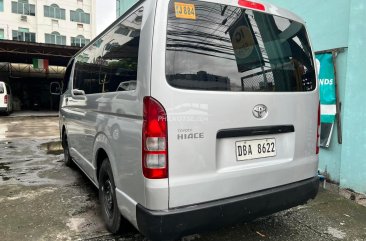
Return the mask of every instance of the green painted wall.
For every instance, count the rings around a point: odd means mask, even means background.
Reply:
[[[139,0],[116,0],[116,1],[117,6],[116,4],[117,17],[121,16],[122,14],[126,12],[126,10],[127,10],[137,2]]]
[[[345,128],[344,137],[344,143],[342,151],[341,176],[341,186],[353,189],[359,192],[366,193],[366,108],[365,99],[366,101],[366,76],[365,59],[366,29],[365,25],[366,21],[366,0],[351,0],[349,38],[349,55],[347,67],[347,79],[345,88],[346,94],[344,104],[344,124]]]

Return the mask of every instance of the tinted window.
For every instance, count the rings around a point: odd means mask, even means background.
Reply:
[[[4,92],[4,84],[2,83],[0,83],[0,94],[3,94]]]
[[[99,93],[103,92],[102,83],[100,83],[99,74],[99,65],[96,63],[94,63],[94,59],[90,57],[92,57],[92,51],[88,49],[83,53],[76,58],[77,61],[75,65],[74,82],[74,89],[84,90],[86,94],[90,94]]]
[[[101,76],[106,87],[105,92],[123,91],[127,91],[136,89],[137,77],[138,56],[140,39],[140,33],[143,10],[142,8],[133,13],[120,23],[108,34],[103,39],[101,61]],[[135,34],[128,34],[133,33]]]
[[[100,39],[95,41],[90,47],[77,57],[76,69],[75,73],[74,88],[84,90],[86,94],[122,91],[130,91],[136,89],[137,81],[137,71],[141,24],[143,10],[142,8],[133,13],[104,36]],[[134,32],[133,36],[125,34],[130,32]]]
[[[171,0],[169,7],[166,54],[166,73],[168,82],[175,87],[185,89],[231,91],[271,92],[308,91],[314,90],[316,86],[315,74],[312,54],[305,27],[300,23],[280,17],[254,11],[221,4],[184,0],[178,1],[182,3],[193,4],[193,8],[189,9],[192,15],[183,17],[179,15],[181,5],[175,4],[176,0]]]

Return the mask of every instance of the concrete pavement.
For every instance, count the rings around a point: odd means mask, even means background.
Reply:
[[[59,137],[59,130],[58,117],[44,117],[34,116],[28,117],[24,116],[11,118],[12,117],[6,117],[0,116],[0,141],[3,140],[9,141],[15,139],[19,140],[32,139],[50,139]]]
[[[145,239],[132,227],[127,227],[127,232],[118,236],[110,235],[105,229],[99,209],[99,202],[97,198],[97,190],[79,170],[67,168],[63,163],[63,155],[55,148],[55,143],[58,139],[57,118],[13,119],[0,117],[0,239],[4,241],[19,240],[127,240],[141,241]],[[317,198],[306,205],[301,206],[247,223],[241,223],[235,226],[187,237],[185,240],[214,241],[232,241],[247,240],[251,241],[268,240],[292,241],[315,240],[339,240],[366,241],[366,208],[327,190],[321,189]]]

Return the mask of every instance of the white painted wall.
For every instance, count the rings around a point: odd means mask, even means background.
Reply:
[[[29,0],[29,3],[36,5],[36,16],[31,16],[27,15],[27,21],[21,21],[21,14],[12,13],[11,8],[11,0],[4,0],[4,11],[0,13],[0,29],[4,29],[4,38],[12,41],[12,30],[18,30],[18,28],[28,28],[30,32],[36,33],[36,42],[41,43],[45,43],[45,33],[49,34],[55,31],[66,37],[66,44],[71,46],[71,37],[75,37],[82,34],[87,39],[92,40],[96,35],[96,0],[84,0],[80,1],[76,0]],[[70,22],[70,10],[75,10],[79,8],[84,10],[83,11],[90,14],[91,24],[83,24],[83,28],[78,28],[78,22]],[[66,9],[66,20],[55,19],[47,17],[44,17],[44,5],[50,6],[52,4],[56,4],[61,8]],[[59,24],[52,24],[52,20],[57,20]]]

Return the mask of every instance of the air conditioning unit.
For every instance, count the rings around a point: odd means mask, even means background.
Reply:
[[[20,19],[21,19],[21,21],[27,22],[27,16],[26,15],[22,15]]]

